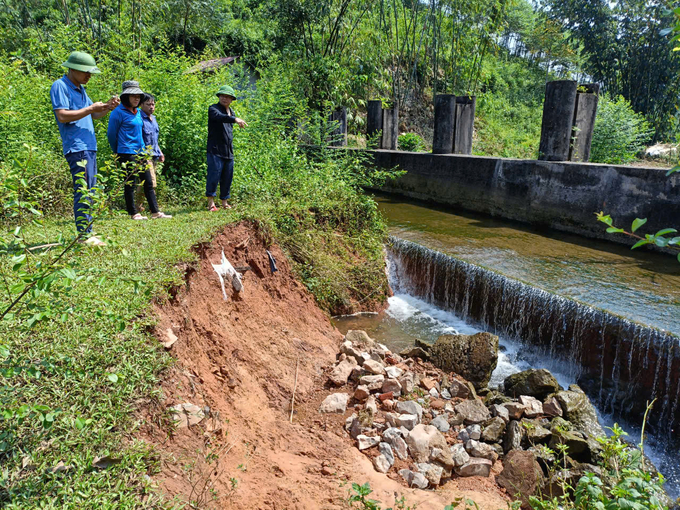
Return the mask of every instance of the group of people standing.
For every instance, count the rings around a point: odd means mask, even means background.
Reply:
[[[159,146],[159,127],[155,117],[155,97],[141,90],[138,81],[123,81],[120,97],[114,95],[106,102],[92,102],[84,88],[92,74],[100,73],[92,56],[85,52],[71,52],[63,66],[67,68],[67,73],[52,84],[50,95],[57,124],[62,140],[63,153],[71,169],[74,191],[74,213],[77,230],[88,245],[105,246],[104,242],[93,233],[92,224],[90,191],[96,187],[97,163],[96,159],[97,147],[93,121],[111,112],[108,125],[107,136],[112,151],[125,172],[124,195],[127,212],[132,220],[148,220],[140,212],[135,199],[135,190],[142,184],[152,219],[169,219],[173,217],[159,210],[155,191],[157,164],[166,160]],[[233,175],[233,123],[246,128],[246,123],[235,115],[230,105],[236,98],[233,88],[225,85],[217,91],[218,103],[209,107],[208,124],[206,197],[209,211],[219,211],[214,201],[219,183],[221,207],[227,209],[231,207],[228,203]]]

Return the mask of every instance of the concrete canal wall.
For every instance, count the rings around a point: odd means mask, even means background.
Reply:
[[[544,226],[585,236],[632,244],[628,236],[606,234],[604,225],[595,219],[595,212],[602,211],[612,216],[616,226],[628,229],[636,217],[648,219],[648,223],[637,232],[653,233],[662,228],[680,226],[680,173],[667,177],[664,169],[567,162],[555,162],[446,154],[415,153],[387,150],[374,150],[372,154],[376,165],[383,168],[398,167],[408,173],[386,184],[382,191],[540,226]]]

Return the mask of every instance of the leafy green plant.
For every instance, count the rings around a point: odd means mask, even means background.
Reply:
[[[623,164],[633,161],[651,138],[653,131],[644,116],[635,112],[628,101],[621,96],[610,98],[606,95],[602,95],[599,102],[592,140],[590,161],[598,163]]]
[[[398,136],[398,149],[402,151],[415,152],[423,152],[425,149],[425,144],[421,136],[415,133],[406,133]]]
[[[635,233],[638,229],[646,223],[647,219],[636,218],[632,223],[630,231],[615,226],[610,215],[606,215],[602,212],[596,213],[597,220],[607,225],[606,232],[611,234],[620,233],[638,240],[631,248],[632,250],[645,245],[653,245],[664,248],[668,248],[680,250],[680,236],[671,236],[678,232],[676,228],[665,228],[658,231],[654,234],[647,234],[643,237]],[[680,263],[680,252],[677,256]]]

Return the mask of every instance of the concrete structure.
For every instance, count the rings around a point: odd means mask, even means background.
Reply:
[[[395,104],[392,108],[387,109],[383,109],[382,142],[381,148],[389,150],[397,150],[399,130],[398,131],[399,118],[398,105]]]
[[[330,139],[329,141],[329,145],[334,146],[347,146],[347,111],[346,107],[338,107],[331,113],[330,118],[332,129],[329,134]]]
[[[577,92],[573,123],[572,142],[570,147],[569,158],[570,161],[582,161],[587,162],[590,156],[592,139],[597,110],[599,89],[599,84],[586,84],[580,86]]]
[[[547,161],[567,161],[569,157],[577,90],[577,82],[569,80],[546,82],[545,97],[539,151],[539,159]]]
[[[382,133],[383,114],[382,105],[382,101],[378,100],[369,100],[367,107],[367,136],[370,138]],[[377,140],[377,147],[382,147],[381,135]]]
[[[456,96],[455,115],[455,123],[453,149],[454,154],[471,154],[474,128],[474,123],[476,104],[476,96]]]
[[[587,236],[632,244],[627,236],[606,234],[604,225],[595,219],[595,212],[604,211],[614,218],[616,226],[628,228],[636,217],[649,219],[641,231],[646,233],[667,227],[677,227],[680,216],[680,175],[665,176],[666,171],[662,169],[565,162],[553,162],[456,155],[440,155],[380,150],[373,152],[375,165],[387,169],[397,167],[408,172],[398,179],[387,183],[382,189],[387,192],[491,215]]]
[[[453,145],[456,114],[456,96],[452,94],[440,94],[435,97],[434,110],[434,129],[432,154],[449,154],[453,153]]]

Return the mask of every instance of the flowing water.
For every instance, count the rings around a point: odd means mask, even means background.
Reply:
[[[627,248],[562,234],[538,232],[515,224],[478,216],[435,210],[416,203],[379,198],[379,205],[388,220],[392,237],[387,249],[391,285],[395,293],[386,311],[377,315],[361,315],[338,320],[340,330],[363,329],[396,351],[412,344],[415,337],[433,343],[439,335],[456,331],[467,334],[483,330],[499,334],[501,350],[490,386],[498,385],[508,374],[531,367],[549,368],[564,387],[574,382],[581,384],[598,406],[604,424],[623,420],[634,442],[647,399],[657,398],[652,420],[653,435],[648,439],[647,450],[668,479],[667,488],[674,497],[680,495],[680,468],[675,458],[678,451],[675,428],[680,420],[680,351],[675,333],[680,333],[680,265],[670,257],[654,254],[632,255]]]

